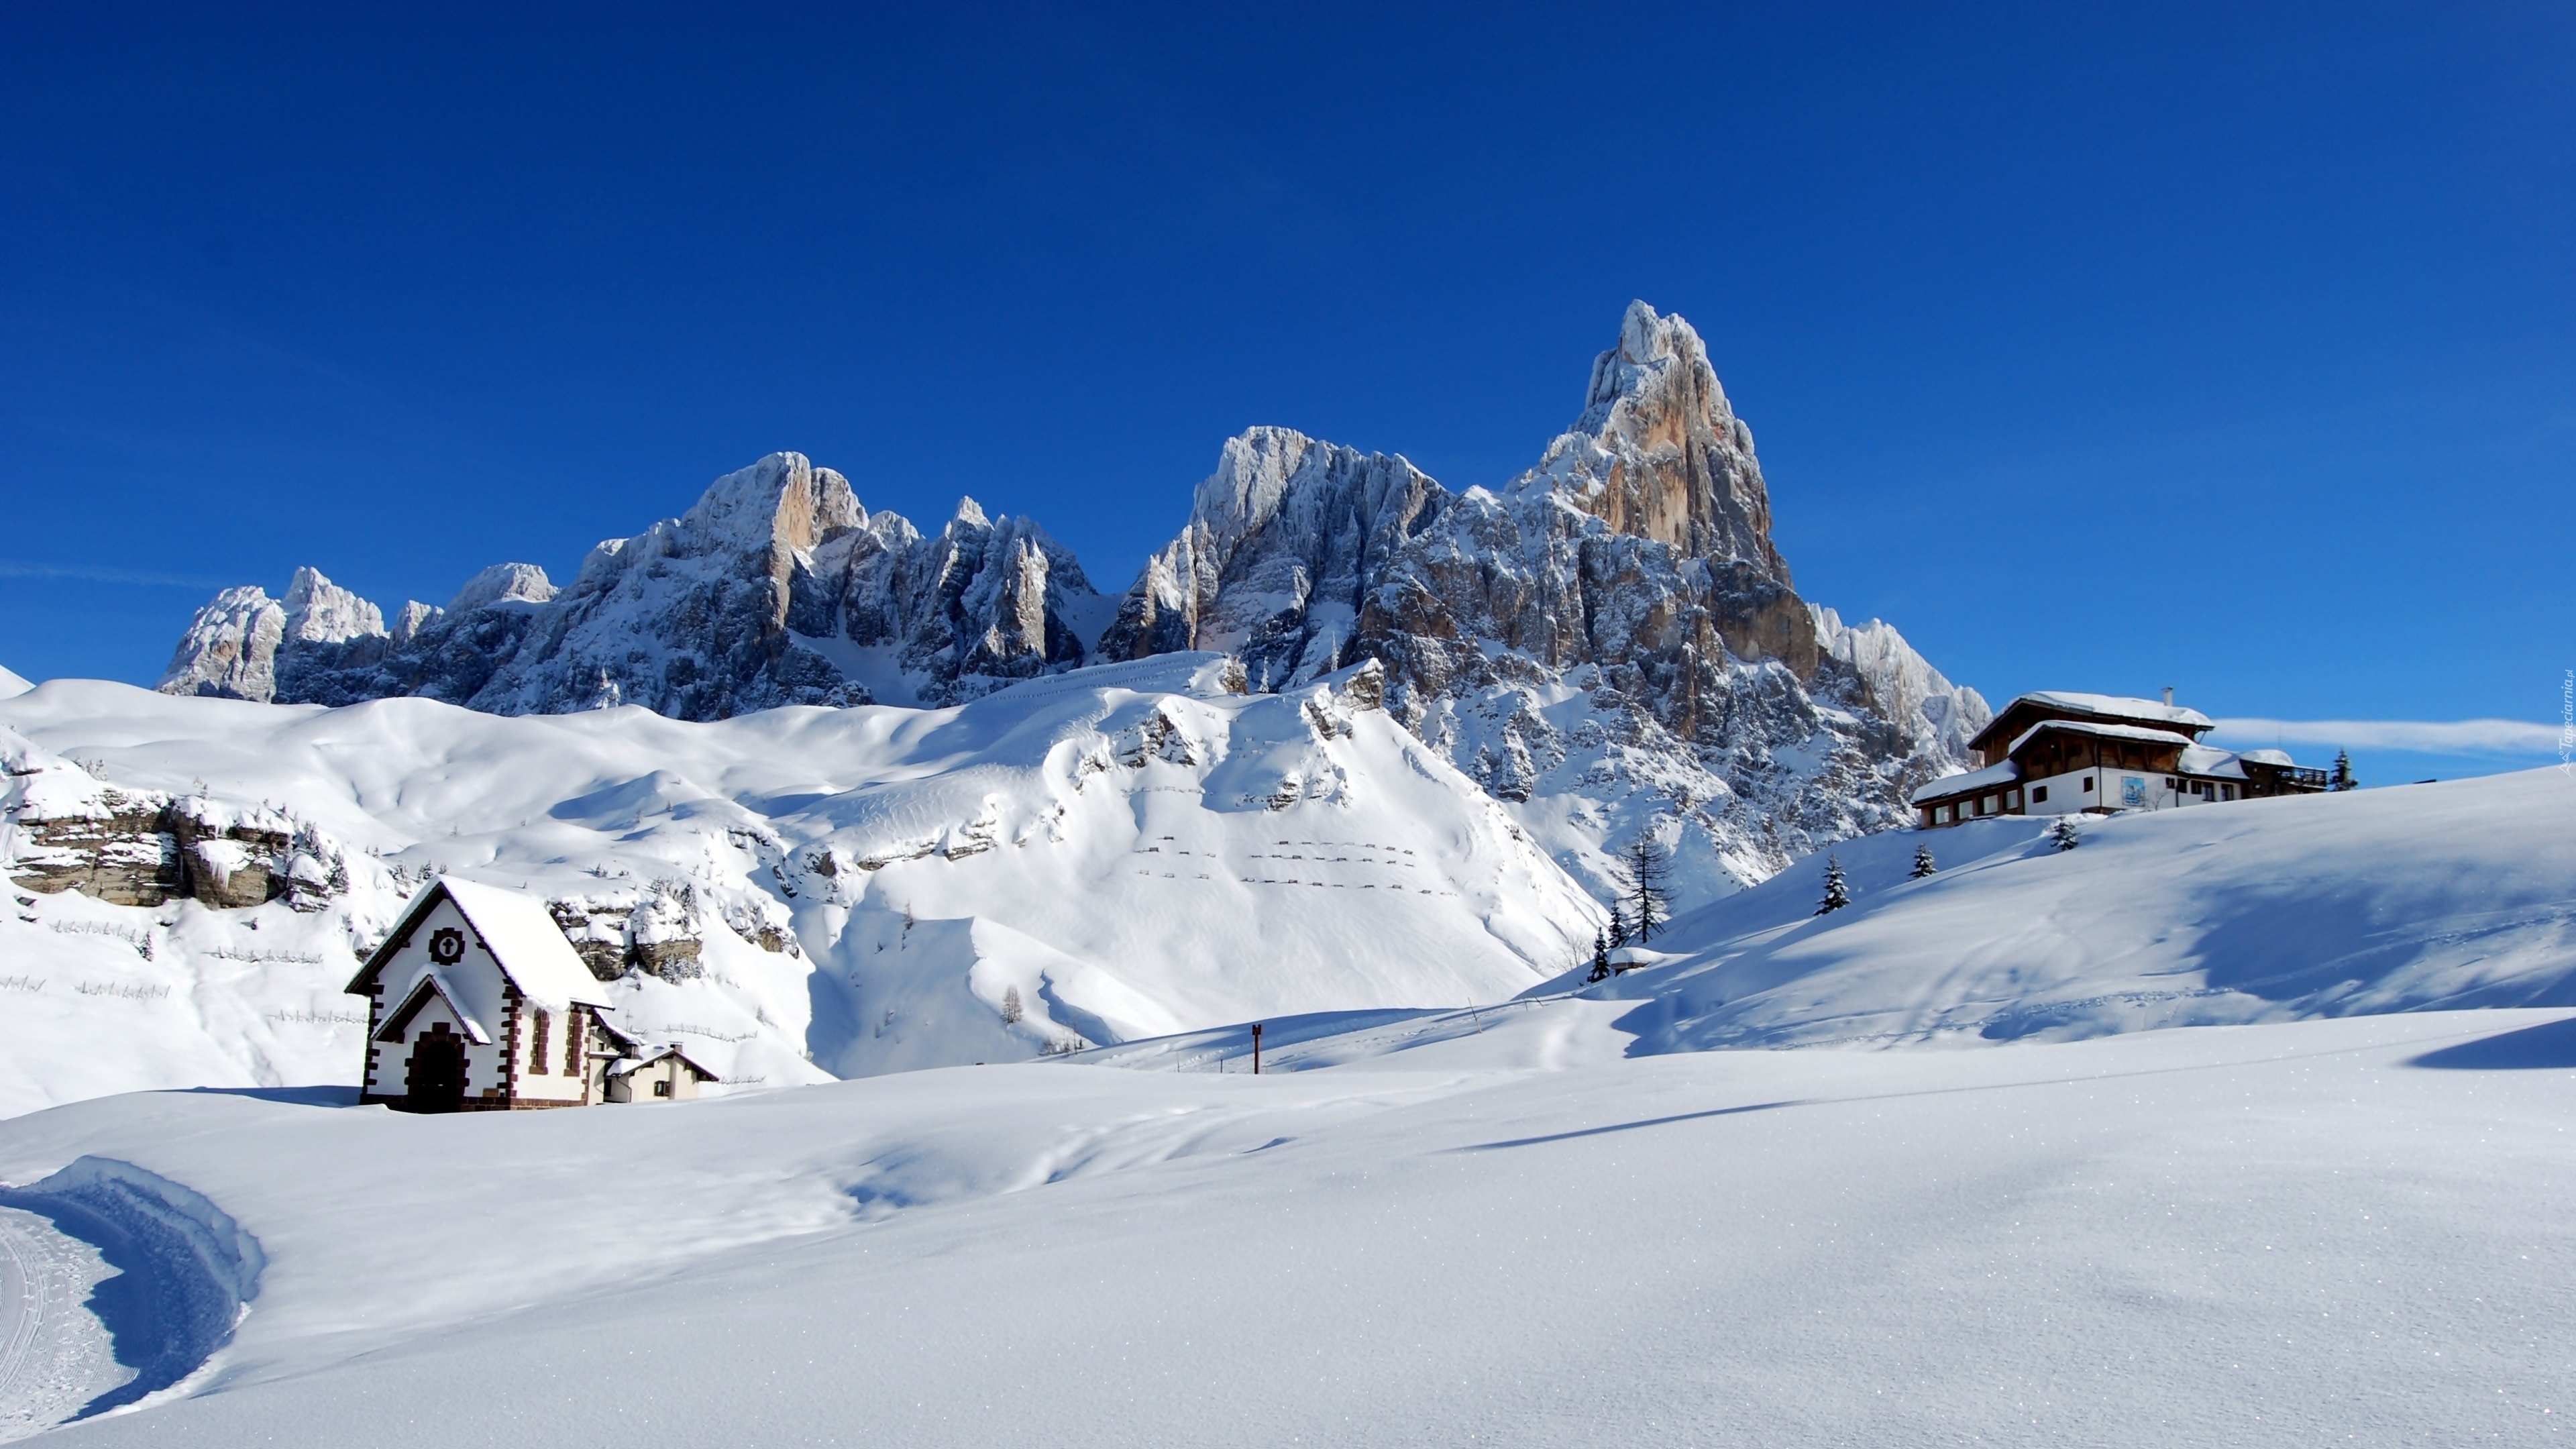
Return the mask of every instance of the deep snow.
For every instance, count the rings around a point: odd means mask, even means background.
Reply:
[[[1334,1067],[1254,1076],[1046,1062],[932,1071],[669,1107],[431,1118],[233,1094],[149,1094],[82,1103],[0,1123],[0,1177],[25,1183],[84,1153],[127,1160],[207,1193],[258,1238],[269,1266],[241,1330],[184,1398],[60,1431],[63,1445],[846,1444],[1752,1444],[2546,1441],[2570,1408],[2576,1024],[2555,1011],[2441,1013],[2159,1032],[1971,1052],[1827,1050],[1626,1056],[1615,1004],[1563,1000],[1516,1007]]]
[[[102,1097],[0,1121],[0,1182],[36,1186],[91,1158],[219,1210],[264,1267],[236,1335],[174,1389],[58,1432],[63,1444],[846,1443],[2196,1444],[2272,1440],[2543,1442],[2568,1410],[2576,1260],[2576,1016],[2571,1016],[2569,780],[2542,773],[2092,821],[2064,853],[2024,821],[1877,837],[1838,848],[1855,904],[1815,917],[1820,861],[1685,918],[1649,948],[1663,960],[1595,987],[1556,978],[1509,1002],[1380,1001],[1266,1021],[1259,1078],[1240,1015],[1056,1059],[926,1070],[667,1106],[426,1118],[350,1106],[342,1088],[164,1092]],[[935,802],[915,813],[831,815],[843,851],[912,839],[969,802],[1020,801],[991,757],[1075,758],[1224,737],[1223,759],[1345,761],[1337,788],[1366,800],[1418,774],[1376,757],[1366,726],[1267,745],[1261,702],[1092,689],[1079,730],[996,744],[955,711],[951,736],[812,749],[815,716],[670,728],[664,752],[715,729],[791,729],[645,810],[613,799],[618,843],[670,849],[682,800],[720,820],[857,761]],[[78,1239],[11,1215],[0,1234],[53,1304],[0,1325],[47,1373],[0,1391],[0,1425],[28,1426],[138,1384],[101,1352],[99,1319],[60,1304],[102,1271]],[[354,738],[343,796],[299,801],[340,828],[426,806],[405,795],[498,748],[432,715],[431,748],[386,729]],[[357,715],[306,712],[241,748],[260,768],[310,772]],[[961,863],[1052,859],[1035,840],[849,873],[936,888]],[[81,717],[112,773],[158,770],[149,718],[123,742]],[[551,869],[525,841],[552,824],[490,831],[507,869]],[[910,935],[976,937],[983,924],[922,915]],[[1147,822],[1160,796],[1126,788],[1100,798]],[[475,720],[478,728],[581,731],[579,720]],[[1064,820],[1091,823],[1090,788],[1066,787]],[[538,807],[490,784],[495,818]],[[1919,844],[1942,870],[1904,879]],[[43,942],[120,941],[45,927]]]

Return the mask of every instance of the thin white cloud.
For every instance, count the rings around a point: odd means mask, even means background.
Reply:
[[[40,564],[0,561],[0,578],[27,579],[55,579],[97,583],[211,590],[226,587],[222,582],[198,577],[110,567]]]
[[[2395,750],[2428,753],[2556,757],[2561,747],[2561,726],[2502,719],[2480,719],[2460,721],[2293,721],[2250,718],[2220,719],[2213,736],[2217,741],[2242,748],[2293,742],[2345,748]]]

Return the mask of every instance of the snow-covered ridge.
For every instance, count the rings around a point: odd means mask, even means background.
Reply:
[[[329,705],[414,694],[499,714],[558,713],[632,703],[678,718],[716,719],[786,704],[954,705],[1007,683],[1095,663],[1202,649],[1237,654],[1255,691],[1292,688],[1368,659],[1383,665],[1394,714],[1517,816],[1565,866],[1602,889],[1604,849],[1653,832],[1695,862],[1686,889],[1701,899],[1762,878],[1807,848],[1905,822],[1908,791],[1965,764],[1959,742],[1985,722],[1985,701],[1941,677],[1885,623],[1850,628],[1798,596],[1770,534],[1770,498],[1753,443],[1690,324],[1637,301],[1592,367],[1576,422],[1546,446],[1537,465],[1500,487],[1451,492],[1400,456],[1365,453],[1275,426],[1226,441],[1184,527],[1117,598],[1096,594],[1075,558],[1027,519],[991,520],[969,499],[935,535],[862,506],[843,475],[783,452],[716,481],[684,516],[600,545],[560,593],[533,565],[495,565],[439,609],[415,600],[390,615],[306,568],[278,601],[256,588],[227,589],[190,624],[161,687],[168,692]]]
[[[168,693],[291,703],[341,704],[422,695],[497,714],[561,713],[631,702],[675,718],[714,719],[784,704],[953,703],[1008,681],[1078,664],[1103,609],[1074,559],[1027,519],[988,520],[970,498],[939,534],[925,536],[899,515],[867,513],[841,474],[782,452],[717,480],[685,515],[594,547],[570,588],[558,590],[536,565],[499,563],[471,578],[442,609],[410,601],[387,627],[378,607],[303,567],[279,601],[254,586],[226,589],[191,622],[159,687]],[[880,669],[851,667],[851,651],[875,651]]]

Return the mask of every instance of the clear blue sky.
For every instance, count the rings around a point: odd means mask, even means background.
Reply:
[[[1113,590],[1175,529],[1225,435],[1264,422],[1406,455],[1454,488],[1509,478],[1574,416],[1588,365],[1633,295],[1693,320],[1761,445],[1784,550],[1809,598],[1896,623],[1939,667],[1997,697],[2035,686],[2146,692],[2169,683],[2211,714],[2309,720],[2557,719],[2576,658],[2576,8],[2560,5],[1568,7],[1552,12],[1277,9],[684,8],[7,6],[0,30],[0,660],[25,674],[154,679],[191,610],[218,583],[283,584],[305,562],[380,601],[443,600],[476,567],[514,558],[566,576],[589,543],[682,510],[714,475],[787,447],[849,472],[866,503],[937,524],[960,494],[1041,519]],[[2521,756],[2435,760],[2358,750],[2378,779],[2537,761]]]

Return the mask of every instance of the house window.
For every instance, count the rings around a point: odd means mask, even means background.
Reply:
[[[2091,793],[2094,788],[2094,784],[2093,777],[2087,776],[2082,779],[2081,786],[2082,791],[2086,793]]]
[[[664,1079],[653,1082],[653,1096],[667,1098],[672,1095],[672,1081]]]
[[[2004,803],[2006,810],[2018,809],[2020,805],[2020,791],[2016,788],[2006,790],[2004,797]]]
[[[2031,798],[2033,804],[2045,803],[2048,798],[2048,786],[2042,785],[2033,788]]]
[[[1948,805],[1943,805],[1936,808],[1934,815],[1937,824],[1949,824],[1953,818],[1953,808]]]
[[[546,1010],[535,1010],[529,1060],[529,1069],[532,1075],[542,1075],[548,1072],[547,1061],[550,1019]]]
[[[1996,797],[1988,795],[1980,798],[1977,804],[1977,813],[1981,816],[1994,814],[1996,809]]]

